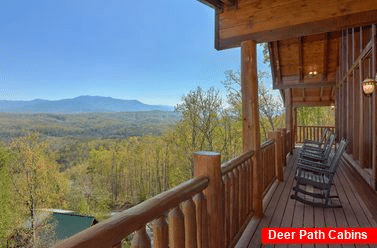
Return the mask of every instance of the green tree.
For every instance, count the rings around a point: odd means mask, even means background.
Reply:
[[[11,183],[8,171],[8,165],[10,157],[9,153],[2,144],[0,147],[0,245],[1,247],[6,245],[6,240],[14,224],[17,211],[13,205],[11,199]]]
[[[334,126],[335,120],[334,108],[326,106],[319,107],[321,106],[318,106],[314,107],[302,107],[298,108],[297,113],[297,125],[308,126]]]
[[[261,135],[262,141],[267,139],[267,134],[269,130],[275,130],[276,127],[281,127],[279,120],[278,120],[282,113],[283,106],[281,97],[278,92],[274,92],[271,88],[267,86],[269,84],[266,80],[270,78],[270,76],[267,72],[263,71],[258,71],[258,95],[259,107],[260,119]],[[225,72],[226,80],[222,83],[226,89],[227,93],[227,97],[230,108],[234,115],[238,117],[240,121],[242,117],[242,105],[241,84],[241,80],[240,73],[230,70]]]
[[[14,200],[20,211],[21,220],[30,220],[31,226],[31,237],[32,243],[36,242],[36,237],[35,233],[37,221],[36,214],[37,210],[45,208],[65,207],[65,195],[68,183],[67,178],[61,173],[59,173],[57,164],[55,162],[48,160],[45,154],[45,143],[40,140],[40,136],[34,132],[34,134],[16,139],[10,145],[14,158],[10,164],[9,170],[12,186]]]
[[[186,95],[182,97],[182,103],[177,105],[176,110],[182,114],[182,121],[176,126],[178,127],[181,141],[186,148],[187,160],[190,161],[189,166],[193,175],[192,164],[192,153],[201,150],[207,150],[212,151],[214,147],[214,135],[216,127],[219,125],[219,117],[222,107],[222,100],[219,94],[219,91],[212,87],[205,91],[199,87],[196,89],[191,91]]]

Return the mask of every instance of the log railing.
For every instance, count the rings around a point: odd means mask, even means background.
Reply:
[[[70,238],[60,242],[54,247],[58,248],[110,247],[122,247],[122,240],[132,233],[133,235],[131,247],[151,247],[151,241],[146,231],[146,224],[152,222],[153,238],[153,247],[208,247],[207,216],[207,206],[206,199],[202,192],[209,185],[209,179],[206,177],[198,177],[185,182],[174,188],[158,195],[129,209]]]
[[[179,247],[201,248],[214,247],[219,248],[234,247],[245,228],[254,214],[253,207],[262,198],[254,196],[265,194],[276,179],[283,180],[283,167],[286,153],[290,151],[287,147],[287,134],[284,128],[275,132],[270,132],[268,141],[262,144],[259,151],[249,151],[234,159],[221,165],[219,153],[211,152],[199,152],[194,154],[194,178],[129,209],[74,236],[55,245],[56,248],[89,247],[122,247],[123,240],[127,237],[131,238],[131,247],[152,247]],[[152,224],[152,230],[147,233],[146,228],[147,224]],[[256,171],[263,174],[255,176],[254,171]]]
[[[263,178],[262,187],[264,194],[267,192],[271,184],[275,181],[276,177],[275,162],[275,144],[272,140],[268,140],[261,145],[261,157],[260,157],[263,170]]]
[[[241,235],[245,225],[252,216],[253,204],[252,194],[253,190],[253,171],[252,156],[254,156],[254,151],[248,151],[242,155],[226,163],[221,166],[222,178],[224,186],[224,207],[225,219],[224,221],[225,247],[232,247],[236,243],[239,236]]]
[[[296,143],[303,143],[305,139],[311,140],[315,140],[319,141],[321,138],[325,129],[328,128],[330,131],[335,132],[335,127],[333,126],[297,126],[296,129],[296,135],[295,139]]]

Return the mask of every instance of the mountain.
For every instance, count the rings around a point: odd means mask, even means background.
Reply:
[[[172,111],[174,107],[162,105],[148,105],[136,100],[127,100],[115,99],[110,97],[92,96],[81,96],[71,99],[65,99],[52,101],[48,100],[37,99],[29,101],[16,101],[0,100],[0,112],[17,113],[63,113],[67,114],[88,113],[96,112],[100,113],[109,112],[127,112],[150,111],[154,110],[167,111]]]

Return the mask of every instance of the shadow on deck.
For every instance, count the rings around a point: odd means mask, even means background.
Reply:
[[[294,183],[295,162],[297,153],[295,152],[287,161],[287,165],[284,171],[284,181],[275,184],[266,196],[264,200],[264,210],[265,216],[261,220],[253,219],[246,228],[236,247],[242,248],[269,247],[354,247],[377,247],[377,245],[283,245],[261,245],[261,228],[268,227],[377,227],[377,212],[373,210],[377,205],[377,193],[370,191],[364,189],[365,183],[350,167],[343,162],[340,166],[335,177],[335,187],[333,187],[333,194],[338,194],[343,208],[316,208],[291,199],[290,197]]]

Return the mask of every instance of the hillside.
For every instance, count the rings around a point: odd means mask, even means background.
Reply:
[[[0,113],[0,139],[4,140],[16,137],[24,134],[30,131],[36,131],[45,136],[52,137],[71,137],[87,139],[98,138],[125,138],[130,136],[151,135],[156,135],[160,133],[171,125],[177,122],[180,118],[178,113],[170,111],[141,111],[139,112],[100,113],[66,114],[60,114],[38,113],[31,114],[19,113]]]
[[[37,99],[29,101],[18,101],[0,100],[0,112],[15,113],[54,113],[65,114],[90,113],[97,112],[101,113],[108,112],[124,112],[147,111],[157,110],[164,111],[172,111],[174,107],[161,105],[148,105],[135,100],[127,100],[115,99],[110,97],[92,96],[80,96],[75,98],[69,99],[56,100],[52,101],[48,100]]]

